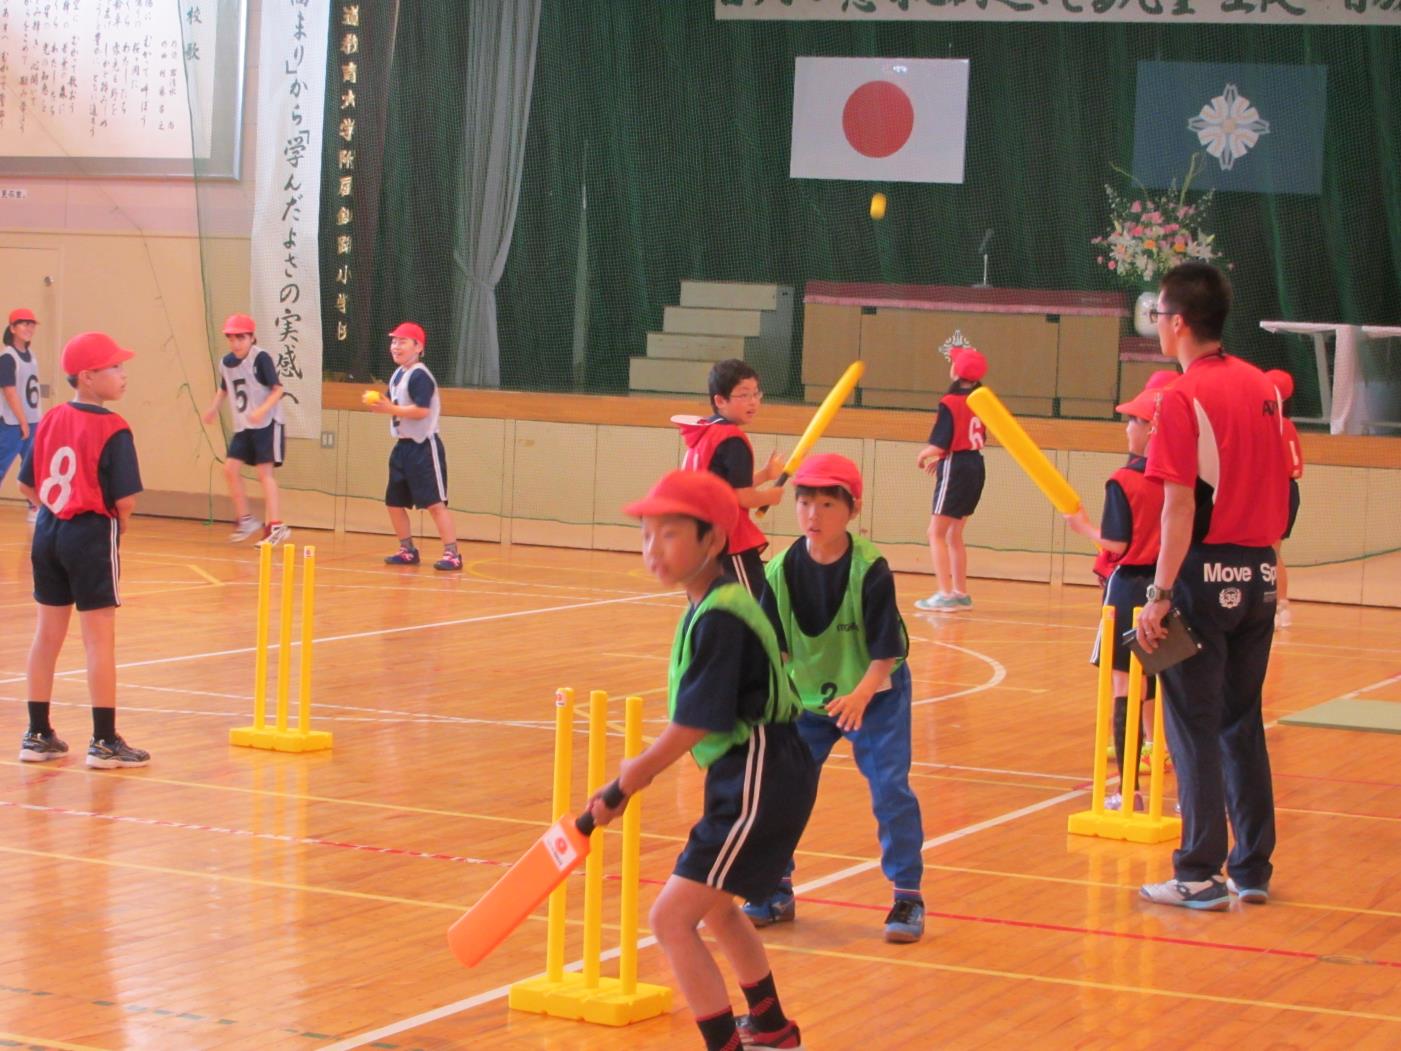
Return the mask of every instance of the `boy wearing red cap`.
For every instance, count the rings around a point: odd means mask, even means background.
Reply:
[[[1145,477],[1147,447],[1161,394],[1177,380],[1179,373],[1173,370],[1157,370],[1149,378],[1142,393],[1115,409],[1127,417],[1126,430],[1129,453],[1128,463],[1113,473],[1105,485],[1105,500],[1099,529],[1094,528],[1083,508],[1065,517],[1068,527],[1093,541],[1101,548],[1094,567],[1105,587],[1104,602],[1115,609],[1112,656],[1114,754],[1123,775],[1128,695],[1129,650],[1121,636],[1134,625],[1133,610],[1145,604],[1147,588],[1152,582],[1160,545],[1163,490],[1161,481]],[[1156,679],[1148,677],[1140,703],[1146,704],[1156,695]],[[1122,806],[1122,796],[1115,794],[1106,799],[1106,809],[1115,810]],[[1090,661],[1097,666],[1101,659],[1100,642],[1097,637]],[[1153,742],[1144,739],[1144,752],[1150,756]],[[1139,725],[1146,728],[1152,725],[1146,712]],[[1136,792],[1135,808],[1142,809]]]
[[[650,913],[650,925],[697,1020],[708,1051],[739,1051],[741,1041],[722,973],[697,930],[702,922],[725,954],[744,992],[752,1022],[752,1047],[801,1048],[798,1026],[783,1014],[762,942],[734,899],[760,895],[776,884],[804,829],[816,794],[816,774],[812,758],[794,726],[801,707],[782,669],[779,648],[770,623],[750,593],[725,573],[725,550],[741,511],[731,488],[710,472],[679,470],[666,474],[643,499],[624,509],[641,520],[643,563],[665,586],[684,588],[690,603],[673,640],[668,695],[670,722],[639,757],[623,762],[617,782],[625,801],[611,810],[598,792],[589,803],[597,824],[604,825],[625,809],[628,800],[689,750],[705,772],[704,811]]]
[[[22,460],[30,446],[34,429],[40,418],[37,365],[31,346],[37,321],[32,311],[24,308],[11,310],[3,337],[3,348],[0,352],[0,482],[16,458]],[[35,521],[37,507],[29,503],[27,521],[32,525]]]
[[[928,537],[937,583],[936,594],[915,601],[915,606],[922,611],[956,611],[973,606],[966,589],[967,557],[963,536],[965,523],[978,506],[985,480],[985,467],[981,451],[985,443],[984,423],[968,408],[967,399],[987,371],[986,357],[973,347],[961,346],[952,348],[950,378],[954,381],[940,402],[937,418],[926,446],[917,454],[917,466],[936,479]]]
[[[713,415],[704,419],[691,416],[674,416],[671,421],[680,428],[687,450],[682,464],[685,469],[706,470],[717,475],[734,489],[741,512],[731,536],[727,559],[729,572],[757,598],[764,587],[764,565],[761,555],[769,542],[748,511],[778,504],[783,497],[782,488],[758,489],[759,484],[780,477],[784,464],[775,451],[765,466],[756,470],[753,446],[744,430],[755,418],[763,397],[757,372],[740,358],[717,362],[708,373],[708,389]]]
[[[116,733],[115,609],[119,604],[119,537],[126,529],[142,486],[132,434],[125,420],[103,406],[123,396],[127,381],[122,363],[134,355],[103,332],[87,332],[72,338],[62,352],[61,367],[77,393],[75,399],[50,411],[38,425],[18,478],[25,496],[40,506],[31,553],[35,598],[38,605],[37,626],[27,665],[29,729],[23,736],[19,759],[28,763],[60,759],[69,751],[50,724],[50,708],[55,670],[74,606],[78,609],[87,661],[87,676],[92,706],[93,733],[85,761],[89,767],[108,769],[145,766],[150,758],[146,751],[131,747]]]
[[[820,769],[835,744],[844,737],[850,741],[856,765],[868,782],[879,833],[882,870],[893,886],[894,904],[885,919],[885,940],[905,944],[923,937],[925,908],[921,893],[923,829],[919,803],[910,786],[912,687],[907,663],[908,635],[898,609],[893,576],[885,559],[871,542],[848,528],[861,509],[862,479],[855,463],[838,454],[809,455],[792,478],[800,537],[767,565],[767,588],[762,602],[787,660],[786,670],[804,706],[797,727]],[[757,927],[795,918],[791,858],[777,892],[747,902],[743,910]]]
[[[1275,387],[1278,397],[1281,432],[1286,447],[1290,489],[1287,525],[1280,542],[1275,545],[1277,577],[1277,604],[1275,618],[1276,630],[1292,626],[1292,616],[1288,598],[1287,569],[1282,557],[1282,541],[1291,536],[1300,505],[1300,482],[1304,469],[1301,443],[1295,426],[1284,411],[1284,407],[1294,393],[1294,382],[1291,374],[1284,370],[1274,369],[1265,372],[1265,376]]]
[[[390,434],[397,440],[390,457],[385,502],[400,548],[384,560],[387,565],[417,565],[422,559],[413,539],[409,510],[416,507],[427,510],[437,528],[445,551],[433,567],[440,571],[461,571],[463,563],[456,540],[454,521],[447,505],[447,472],[445,450],[439,434],[440,399],[435,378],[421,359],[426,343],[426,334],[419,324],[404,321],[390,333],[390,354],[397,367],[390,380],[386,397],[367,404],[372,412],[391,415]]]
[[[280,518],[280,495],[273,471],[284,463],[285,439],[281,401],[284,393],[272,354],[256,345],[255,324],[249,315],[235,314],[226,319],[223,330],[230,351],[219,362],[219,387],[202,420],[213,424],[226,397],[230,403],[234,432],[228,443],[224,472],[237,517],[229,541],[240,542],[262,530],[261,543],[282,544],[292,533]],[[267,522],[263,527],[251,514],[240,471],[249,463],[256,468],[264,493]]]

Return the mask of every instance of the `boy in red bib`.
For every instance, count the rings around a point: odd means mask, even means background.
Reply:
[[[130,746],[115,732],[116,675],[115,654],[115,610],[119,604],[119,538],[127,526],[142,487],[132,435],[126,421],[103,406],[125,394],[126,378],[122,363],[135,355],[102,332],[88,332],[72,338],[62,351],[61,368],[78,393],[73,401],[51,410],[39,424],[18,478],[25,497],[40,505],[31,554],[38,618],[27,667],[29,723],[19,755],[20,761],[39,762],[63,758],[69,749],[53,730],[49,716],[55,669],[74,606],[78,609],[87,658],[88,681],[92,705],[93,734],[86,758],[87,766],[104,769],[146,766],[150,754]]]

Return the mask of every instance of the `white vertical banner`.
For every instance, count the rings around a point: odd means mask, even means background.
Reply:
[[[250,312],[257,326],[257,344],[273,355],[283,387],[286,432],[290,437],[317,438],[321,429],[322,329],[318,235],[327,45],[331,0],[262,0],[258,71],[255,200],[250,248]]]

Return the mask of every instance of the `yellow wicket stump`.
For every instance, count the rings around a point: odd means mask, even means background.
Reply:
[[[585,865],[582,971],[573,974],[564,971],[567,880],[551,893],[548,904],[546,974],[513,984],[507,1000],[511,1009],[620,1027],[670,1012],[673,992],[669,987],[637,982],[638,899],[640,876],[640,796],[634,796],[623,814],[620,908],[619,974],[617,978],[601,976],[604,828],[595,830]],[[574,704],[572,689],[557,690],[552,821],[572,812],[570,801]],[[606,771],[607,695],[603,690],[590,692],[587,782],[590,793],[603,786]],[[628,759],[640,753],[642,740],[642,698],[633,696],[625,700],[624,756]]]
[[[259,564],[253,725],[229,730],[230,745],[288,752],[310,752],[332,748],[332,733],[310,729],[310,714],[315,562],[315,547],[304,547],[301,584],[302,602],[299,642],[300,651],[297,726],[289,729],[289,703],[296,550],[293,544],[284,545],[280,586],[280,609],[275,723],[270,727],[267,722],[267,677],[271,596],[272,545],[264,544],[259,548]]]
[[[1105,809],[1108,762],[1107,754],[1112,734],[1114,621],[1114,607],[1104,606],[1101,617],[1094,759],[1091,808],[1071,815],[1068,820],[1068,833],[1148,844],[1166,842],[1180,838],[1181,818],[1162,815],[1165,745],[1162,710],[1165,698],[1161,677],[1158,684],[1157,701],[1153,706],[1154,742],[1148,780],[1148,808],[1146,813],[1136,813],[1134,803],[1139,763],[1131,760],[1125,763],[1120,789],[1121,799],[1119,812]],[[1130,655],[1124,753],[1127,757],[1138,757],[1139,745],[1143,669],[1136,655]],[[1139,610],[1134,609],[1135,624]]]

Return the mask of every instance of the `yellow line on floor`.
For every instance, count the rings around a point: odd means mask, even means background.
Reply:
[[[197,564],[186,564],[186,567],[212,584],[216,586],[223,586],[224,582],[218,578],[209,573]]]
[[[55,1051],[107,1051],[94,1045],[78,1044],[53,1040],[46,1038],[15,1034],[6,1032],[0,1032],[0,1041],[26,1048],[36,1048],[55,1049]]]

